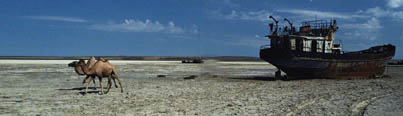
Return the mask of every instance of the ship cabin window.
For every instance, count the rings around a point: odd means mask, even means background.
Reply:
[[[319,41],[318,39],[317,43],[317,47],[316,45],[317,49],[316,52],[320,52],[321,54],[323,46],[323,41]]]
[[[311,40],[304,40],[304,42],[302,43],[304,43],[303,47],[303,51],[306,52],[311,52]]]
[[[290,39],[290,49],[292,50],[296,50],[296,43],[295,39]]]
[[[332,53],[332,49],[333,45],[332,47],[332,41],[325,41],[325,53]]]

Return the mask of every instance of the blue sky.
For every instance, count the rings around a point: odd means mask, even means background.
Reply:
[[[397,45],[396,58],[403,58],[403,10],[403,0],[265,0],[142,0],[114,1],[92,0],[34,0],[30,1],[24,0],[0,0],[0,50],[0,55],[5,56],[115,56],[123,55],[128,56],[197,56],[201,55],[214,56],[258,56],[259,46],[270,43],[264,36],[269,34],[268,23],[273,23],[267,17],[272,15],[279,19],[287,18],[299,26],[301,21],[313,19],[336,19],[340,29],[336,33],[336,41],[343,40],[344,50],[349,51],[364,49],[374,45],[390,44]],[[280,24],[287,24],[281,20]]]

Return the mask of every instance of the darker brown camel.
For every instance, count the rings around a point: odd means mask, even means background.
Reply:
[[[84,85],[87,79],[88,81],[88,78],[93,77],[91,78],[95,78],[95,75],[87,75],[85,74],[80,66],[77,66],[78,61],[73,61],[73,62],[68,64],[69,67],[74,67],[75,71],[78,75],[78,79],[80,79],[80,75],[86,75],[86,77],[83,81],[83,83]],[[86,66],[90,68],[94,65],[95,65],[96,62],[95,57],[92,57],[87,61]],[[94,85],[94,89],[96,89],[95,86],[96,86],[95,81],[94,79],[93,81]],[[115,86],[117,86],[116,83]]]
[[[102,83],[102,79],[103,77],[107,77],[108,78],[108,82],[107,89],[106,93],[108,93],[110,89],[112,84],[111,82],[113,77],[117,79],[119,83],[121,90],[122,94],[123,93],[123,89],[120,78],[119,77],[116,69],[112,64],[107,61],[98,60],[93,67],[89,68],[86,65],[84,61],[84,60],[80,59],[76,66],[80,66],[85,74],[88,75],[96,75],[98,78],[100,82],[101,90],[101,94],[104,94],[103,89]],[[85,93],[87,93],[88,85],[88,83],[86,86]],[[92,81],[88,81],[89,84]],[[91,80],[94,78],[90,78]]]

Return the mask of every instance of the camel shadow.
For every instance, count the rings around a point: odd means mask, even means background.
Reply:
[[[80,87],[78,88],[64,89],[57,89],[55,90],[66,91],[70,91],[75,90],[79,91],[87,89],[84,87]],[[91,90],[89,89],[93,90],[98,88],[98,89],[101,87],[94,88],[96,87],[88,87],[88,90]]]
[[[101,92],[99,91],[87,91],[87,93],[83,92],[79,92],[79,94],[84,95],[88,94],[92,94],[96,93],[97,94]]]
[[[78,93],[82,95],[86,95],[86,93],[82,90],[85,90],[85,87],[80,87],[78,88],[64,89],[57,89],[55,90],[64,91],[81,91]],[[94,89],[96,88],[94,87],[88,87],[87,95],[88,94],[100,93],[100,87],[96,87],[98,89]]]

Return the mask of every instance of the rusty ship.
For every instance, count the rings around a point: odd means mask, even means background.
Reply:
[[[345,79],[368,78],[382,76],[388,61],[391,60],[395,53],[395,46],[390,44],[384,45],[374,46],[364,50],[349,52],[343,52],[341,42],[335,43],[335,33],[338,29],[338,27],[335,20],[320,20],[306,21],[301,24],[298,31],[294,27],[292,22],[285,18],[284,20],[288,22],[287,26],[279,26],[278,20],[271,16],[269,17],[275,22],[269,24],[271,34],[264,37],[270,38],[270,44],[261,46],[260,53],[260,58],[270,63],[279,69],[275,74],[275,76],[285,79],[290,78],[298,79],[305,78],[320,78],[341,79]],[[286,73],[285,76],[281,76],[281,72]]]

